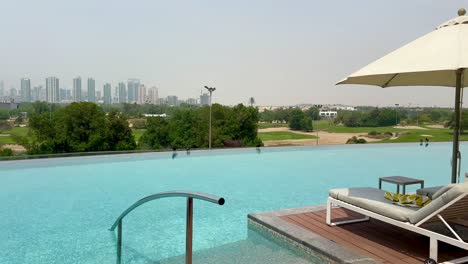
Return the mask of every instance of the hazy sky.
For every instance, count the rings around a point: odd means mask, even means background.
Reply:
[[[259,105],[280,105],[304,103],[340,103],[358,105],[408,105],[453,105],[454,89],[441,87],[433,88],[412,87],[383,89],[363,86],[335,86],[334,83],[385,54],[431,31],[440,24],[456,16],[459,7],[468,7],[468,1],[383,0],[324,1],[302,0],[263,1],[247,0],[226,1],[216,0],[182,1],[177,0],[157,1],[82,0],[78,1],[58,0],[0,0],[0,80],[4,80],[6,88],[19,87],[20,77],[30,77],[33,85],[44,85],[46,76],[58,76],[62,87],[71,89],[73,76],[94,77],[100,90],[104,82],[111,82],[113,86],[130,78],[138,78],[148,86],[157,85],[162,96],[175,94],[183,98],[199,96],[201,87],[205,85],[217,87],[213,101],[227,104],[245,102],[253,95]]]

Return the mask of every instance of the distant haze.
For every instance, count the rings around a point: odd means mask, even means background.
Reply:
[[[312,1],[308,0],[286,1],[249,1],[245,0],[233,1],[206,0],[196,1],[155,1],[84,0],[76,1],[51,0],[35,1],[2,1],[0,20],[0,80],[4,80],[6,89],[20,87],[20,77],[30,77],[32,86],[44,85],[46,76],[60,77],[60,87],[71,89],[73,77],[95,78],[97,90],[102,90],[103,83],[110,82],[114,88],[118,82],[137,77],[146,87],[157,86],[161,96],[176,95],[182,98],[198,97],[204,85],[217,87],[213,100],[224,104],[247,103],[249,97],[254,97],[258,105],[286,105],[304,103],[339,103],[357,105],[430,105],[453,106],[454,89],[439,87],[430,88],[412,87],[383,89],[363,86],[334,86],[336,82],[385,54],[431,31],[440,24],[456,16],[459,7],[468,7],[468,1],[450,1],[404,0],[384,1],[366,0],[344,1]]]

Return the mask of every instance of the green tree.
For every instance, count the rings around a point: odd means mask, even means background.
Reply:
[[[136,143],[133,135],[128,123],[126,116],[116,111],[110,111],[107,116],[107,121],[106,142],[108,146],[107,150],[132,150],[136,148]]]
[[[308,116],[307,116],[303,118],[301,122],[301,130],[306,131],[312,131],[313,129],[312,118],[311,118]]]
[[[170,136],[171,146],[174,148],[194,148],[198,147],[203,144],[201,141],[201,135],[199,134],[200,130],[198,128],[201,124],[200,119],[196,112],[192,110],[188,109],[178,109],[170,118]]]
[[[289,127],[294,130],[301,130],[302,126],[302,120],[303,120],[305,116],[302,110],[298,109],[294,109],[290,112],[289,119]]]
[[[27,149],[29,154],[62,153],[67,152],[82,152],[97,151],[120,150],[129,150],[135,148],[135,142],[127,121],[125,117],[116,112],[110,112],[107,118],[102,109],[94,103],[86,102],[73,103],[63,108],[57,109],[53,112],[46,112],[38,111],[38,113],[32,114],[29,122],[32,139],[30,143],[25,140],[21,140]]]
[[[313,120],[320,120],[320,109],[317,107],[311,107],[305,111],[305,115],[309,117]]]
[[[151,117],[147,119],[147,129],[141,137],[139,141],[140,147],[146,149],[146,148],[155,149],[165,149],[169,147],[170,140],[169,137],[169,124],[165,118],[159,117]]]

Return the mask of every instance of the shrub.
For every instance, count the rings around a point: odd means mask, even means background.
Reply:
[[[391,137],[393,136],[393,133],[389,131],[388,131],[383,134]]]
[[[14,154],[13,150],[9,148],[2,148],[4,149],[0,149],[0,156],[13,156]]]
[[[357,138],[356,136],[352,136],[354,137],[348,139],[346,143],[347,144],[363,144],[368,142],[363,138]]]
[[[377,131],[371,131],[367,134],[371,136],[375,136],[379,134]]]
[[[357,139],[356,143],[359,144],[363,144],[368,142],[363,138],[358,138],[360,139]]]

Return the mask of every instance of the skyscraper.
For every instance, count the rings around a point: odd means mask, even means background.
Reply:
[[[4,84],[3,80],[1,81],[0,82],[0,101],[2,101],[4,96],[5,96],[4,88]]]
[[[107,83],[103,85],[104,99],[104,104],[111,104],[112,100],[111,84]]]
[[[128,100],[127,102],[129,103],[133,103],[138,101],[139,92],[140,82],[138,79],[128,79],[127,86],[128,90],[127,94]]]
[[[87,90],[88,102],[94,102],[96,101],[95,92],[95,80],[92,78],[88,78],[87,85]]]
[[[78,77],[73,79],[73,100],[76,102],[78,102],[82,101],[82,94],[81,77]]]
[[[146,89],[145,85],[141,84],[139,87],[139,91],[137,97],[138,95],[137,100],[137,102],[140,104],[145,104],[147,102],[146,93]]]
[[[157,104],[158,102],[158,89],[155,87],[151,87],[148,91],[147,102],[153,104]]]
[[[46,101],[50,103],[58,103],[59,101],[59,79],[55,77],[48,77],[46,80]]]
[[[177,106],[178,104],[178,97],[176,96],[168,96],[167,99],[167,104],[170,106]]]
[[[118,85],[118,103],[123,103],[127,102],[127,97],[125,83],[121,82]]]
[[[36,101],[40,101],[44,99],[42,97],[41,99],[42,91],[42,86],[37,86],[33,88],[31,95],[31,101],[35,102]]]
[[[21,81],[21,91],[20,89],[21,97],[21,101],[26,102],[31,102],[31,83],[29,78],[22,78]]]
[[[203,93],[205,94],[200,95],[200,105],[204,106],[205,105],[209,105],[209,95],[207,93]]]

